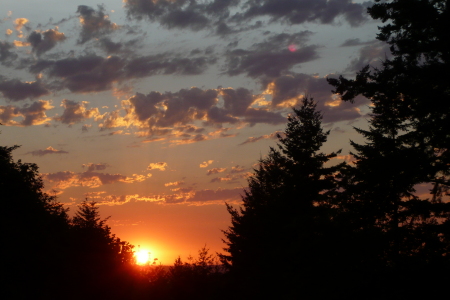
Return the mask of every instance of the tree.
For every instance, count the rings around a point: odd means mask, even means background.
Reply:
[[[347,167],[342,174],[342,186],[345,191],[339,204],[352,224],[353,232],[366,237],[365,244],[370,250],[362,260],[382,267],[383,277],[388,271],[393,278],[401,277],[402,281],[390,285],[390,289],[399,289],[399,285],[410,286],[430,286],[426,282],[430,278],[416,274],[444,274],[449,271],[450,204],[443,198],[450,186],[450,84],[445,76],[450,70],[450,45],[445,28],[450,28],[449,6],[446,0],[403,0],[378,1],[368,10],[372,17],[388,24],[380,27],[378,39],[391,45],[392,59],[384,61],[380,69],[367,66],[359,72],[354,80],[349,80],[341,76],[337,79],[327,79],[344,101],[353,101],[358,94],[370,99],[372,112],[368,130],[356,129],[366,140],[365,144],[352,143],[356,160],[355,167]],[[416,186],[425,184],[431,186],[429,199],[421,199],[416,194]]]
[[[29,298],[35,295],[49,296],[58,294],[60,285],[64,283],[59,274],[65,269],[60,263],[65,257],[66,241],[69,225],[66,210],[56,201],[55,197],[49,195],[43,191],[43,183],[38,171],[37,165],[13,160],[12,152],[20,146],[6,147],[0,146],[0,196],[2,208],[0,225],[1,229],[3,258],[1,270],[3,283],[6,287],[2,291],[7,299],[11,294],[18,298]]]
[[[336,157],[337,153],[325,154],[319,151],[327,139],[329,132],[324,132],[321,126],[322,115],[316,109],[316,105],[312,99],[305,96],[299,109],[293,108],[293,114],[288,117],[288,123],[283,137],[279,135],[278,149],[271,148],[267,157],[259,160],[259,167],[248,180],[248,188],[244,190],[242,207],[238,210],[227,204],[227,209],[231,216],[232,225],[225,232],[227,255],[221,255],[222,260],[242,284],[247,291],[257,290],[263,292],[270,286],[279,290],[287,289],[286,296],[300,285],[305,286],[318,279],[320,266],[325,264],[326,256],[330,257],[328,248],[330,240],[328,238],[331,231],[332,200],[336,193],[336,184],[333,174],[343,166],[326,167],[325,163]],[[289,263],[277,263],[278,258],[289,258]]]

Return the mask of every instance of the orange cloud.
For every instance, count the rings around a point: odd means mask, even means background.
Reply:
[[[147,166],[147,170],[156,170],[165,171],[168,165],[166,162],[158,162],[156,163],[150,163],[148,167]]]
[[[208,172],[205,174],[210,175],[220,173],[224,172],[224,170],[225,172],[227,168],[214,168],[206,171]]]
[[[207,160],[209,161],[205,161],[198,166],[201,168],[205,168],[207,167],[215,161],[212,160]]]
[[[50,146],[43,150],[35,150],[27,153],[25,154],[30,154],[34,156],[43,156],[49,154],[65,154],[69,153],[69,152],[61,150],[58,150]]]
[[[174,182],[170,182],[163,184],[167,187],[168,186],[176,186],[183,185],[184,183],[184,181],[176,181]]]

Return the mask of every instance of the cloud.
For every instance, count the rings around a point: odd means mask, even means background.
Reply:
[[[356,161],[356,159],[353,155],[349,154],[350,155],[338,155],[332,159],[336,159],[343,160],[348,163],[352,163],[352,162]]]
[[[82,167],[84,168],[86,167],[88,172],[93,171],[98,171],[103,170],[110,166],[109,164],[105,163],[93,164],[95,163],[90,163],[86,164],[83,164]]]
[[[209,139],[206,135],[200,134],[196,134],[198,135],[191,136],[186,138],[174,140],[169,142],[173,145],[182,145],[194,143],[204,141]]]
[[[345,71],[355,72],[359,71],[367,65],[371,65],[373,67],[381,66],[381,62],[392,57],[389,44],[381,41],[376,40],[363,47],[359,51],[359,57],[353,59],[347,67]]]
[[[82,129],[82,133],[85,133],[89,131],[89,129],[93,126],[90,124],[83,124]]]
[[[25,18],[18,18],[14,20],[15,28],[18,32],[19,31],[23,28],[23,26],[29,22],[29,20]]]
[[[206,171],[208,172],[205,174],[210,175],[224,172],[228,169],[226,168],[214,168]]]
[[[12,63],[18,56],[17,54],[9,50],[14,49],[14,45],[6,41],[0,41],[0,63],[5,66],[10,66]]]
[[[125,7],[129,19],[146,19],[153,22],[158,22],[163,26],[169,29],[188,29],[196,31],[204,29],[208,30],[215,29],[216,34],[223,34],[240,31],[237,29],[232,29],[233,25],[248,24],[252,19],[262,17],[269,17],[271,21],[292,24],[299,24],[307,22],[315,22],[325,24],[331,24],[341,17],[353,26],[357,26],[367,20],[366,8],[370,2],[362,3],[354,3],[350,0],[331,0],[327,1],[309,0],[263,0],[259,1],[249,0],[216,0],[197,2],[199,1],[183,1],[161,0],[156,1],[142,0],[125,0]],[[237,12],[236,7],[243,9]]]
[[[109,37],[105,37],[100,39],[99,38],[99,42],[100,48],[108,54],[112,54],[127,53],[132,52],[131,48],[132,49],[136,47],[138,43],[138,39],[134,39],[126,42],[116,42],[112,41]]]
[[[48,122],[52,119],[47,117],[46,112],[54,107],[50,105],[50,101],[38,100],[40,101],[34,102],[30,105],[26,104],[21,108],[16,106],[10,105],[4,106],[0,106],[0,120],[4,125],[13,126],[23,126],[40,125]],[[18,117],[24,118],[20,122],[13,119]]]
[[[194,87],[188,89],[182,89],[177,92],[167,92],[163,93],[154,91],[146,95],[138,93],[126,100],[122,101],[122,108],[96,117],[100,128],[105,129],[122,126],[138,128],[137,136],[149,138],[143,142],[158,141],[165,139],[169,140],[171,145],[181,145],[199,142],[217,138],[237,136],[237,133],[225,133],[231,128],[222,128],[223,123],[239,124],[248,123],[252,126],[258,123],[275,124],[284,124],[286,120],[281,111],[273,112],[266,107],[255,108],[250,106],[260,106],[259,99],[262,95],[253,95],[251,91],[243,88],[239,88],[235,90],[231,88],[205,89]],[[206,128],[193,125],[195,121],[202,121],[204,126],[211,126],[217,130],[208,132]]]
[[[152,133],[153,127],[165,127],[189,123],[194,120],[198,120],[202,119],[206,116],[207,110],[218,102],[218,91],[210,89],[208,90],[203,90],[193,86],[191,89],[182,89],[176,93],[167,92],[163,94],[158,92],[152,92],[147,95],[137,94],[129,99],[136,117],[138,121]],[[202,136],[198,133],[193,139],[199,141]]]
[[[244,116],[246,111],[250,106],[256,99],[250,90],[243,88],[231,89],[233,88],[225,88],[220,90],[220,94],[224,101],[224,109],[230,114],[234,116]]]
[[[207,160],[209,161],[205,161],[198,166],[201,168],[205,168],[207,167],[215,161],[213,160]]]
[[[241,195],[243,191],[242,188],[226,189],[222,189],[220,188],[216,190],[207,189],[203,190],[195,191],[194,195],[186,200],[188,202],[209,202],[214,201],[229,202],[236,201],[241,199]]]
[[[122,79],[123,73],[123,68],[125,64],[124,60],[116,56],[104,58],[91,53],[86,55],[74,58],[71,57],[58,60],[38,60],[35,64],[30,67],[30,71],[35,74],[42,72],[46,72],[51,77],[60,79],[59,85],[61,89],[66,88],[75,93],[98,92],[112,89],[112,84]]]
[[[53,173],[46,173],[42,174],[43,179],[48,182],[53,184],[53,188],[58,189],[66,189],[70,187],[85,186],[83,187],[96,188],[104,185],[118,183],[130,183],[141,182],[152,176],[146,175],[142,175],[134,174],[130,177],[120,174],[113,174],[96,172],[87,170],[89,171],[78,173],[69,171],[65,171]]]
[[[228,6],[233,4],[234,1],[224,0],[226,1],[214,1],[214,3],[198,3],[194,1],[181,1],[161,0],[157,1],[135,0],[125,0],[125,6],[129,18],[136,18],[139,20],[145,18],[151,21],[157,21],[163,26],[169,29],[182,29],[186,28],[196,31],[208,28],[207,26],[211,21],[208,15],[214,14],[217,15],[226,10]]]
[[[43,32],[38,31],[34,31],[28,36],[27,40],[30,44],[33,52],[35,52],[38,56],[50,50],[55,47],[58,42],[63,42],[66,38],[64,33],[58,31],[57,27],[54,29],[50,29]]]
[[[44,85],[40,80],[35,81],[31,82],[23,82],[17,79],[13,79],[9,80],[0,80],[0,91],[3,95],[6,98],[13,101],[17,101],[24,100],[28,98],[31,99],[40,97],[49,94],[50,92]]]
[[[165,171],[168,165],[166,162],[158,162],[156,163],[150,163],[148,167],[147,166],[147,170],[156,170]]]
[[[30,46],[30,43],[22,41],[14,40],[13,43],[15,47],[25,47]]]
[[[271,36],[261,43],[256,43],[246,50],[242,49],[236,49],[226,52],[226,58],[225,73],[231,76],[245,74],[251,78],[266,77],[272,78],[281,76],[283,72],[289,71],[293,67],[298,64],[308,62],[319,58],[317,52],[318,46],[305,44],[312,32],[308,31],[304,31],[293,34],[282,33]],[[295,51],[290,50],[292,45],[295,45]]]
[[[344,102],[332,95],[330,86],[324,77],[299,73],[294,73],[281,76],[269,82],[264,93],[271,96],[271,107],[294,107],[300,104],[302,98],[306,95],[312,95],[317,104],[317,110],[323,114],[323,122],[328,123],[356,119],[362,116],[359,109],[349,102]],[[365,105],[369,102],[365,99],[359,104]]]
[[[181,204],[196,205],[218,204],[229,203],[240,203],[243,190],[242,188],[233,188],[229,189],[219,188],[215,190],[210,189],[196,190],[190,187],[184,188],[175,189],[176,193],[170,194],[138,195],[140,194],[116,195],[111,194],[106,195],[104,191],[84,193],[86,197],[93,198],[100,204],[107,205],[120,205],[131,202],[136,202],[140,201],[147,202],[153,202],[165,205]],[[56,175],[58,175],[62,180],[63,176],[68,184],[72,179],[72,173],[68,172],[65,174],[60,174],[46,175],[49,178],[55,179]],[[65,183],[61,182],[60,187],[66,187]],[[63,173],[67,172],[59,172]]]
[[[147,77],[160,74],[166,74],[197,75],[203,73],[209,65],[215,63],[215,59],[207,57],[196,57],[192,58],[184,57],[176,57],[172,54],[168,53],[164,53],[156,55],[152,55],[132,57],[122,57],[115,55],[104,57],[91,53],[75,57],[70,57],[61,59],[51,60],[40,59],[30,66],[29,71],[34,74],[45,73],[50,77],[59,80],[54,84],[56,88],[62,89],[66,88],[75,93],[99,92],[113,89],[114,85],[131,79]]]
[[[277,131],[275,132],[270,134],[257,137],[250,137],[245,140],[245,141],[238,145],[243,145],[251,143],[254,143],[264,139],[278,139],[277,135],[283,133],[281,132]]]
[[[118,25],[110,21],[108,17],[104,12],[104,6],[99,5],[97,10],[85,5],[79,5],[77,11],[82,28],[78,42],[79,44],[83,44],[92,39],[100,37],[104,35],[109,34],[118,29],[119,27]]]
[[[96,117],[100,115],[98,108],[87,109],[88,101],[77,102],[67,99],[63,99],[61,106],[64,107],[64,111],[62,115],[54,118],[56,120],[64,124],[72,125],[81,122],[86,119],[93,117]]]
[[[353,38],[355,39],[347,39],[344,43],[339,46],[341,47],[345,47],[358,46],[371,44],[375,42],[375,40],[374,40],[363,42],[358,38]]]
[[[332,24],[337,18],[341,16],[352,26],[356,26],[366,21],[367,19],[366,9],[370,2],[361,3],[355,3],[351,0],[330,0],[326,1],[310,0],[271,0],[253,1],[249,0],[245,1],[247,9],[243,13],[238,15],[237,18],[242,21],[261,16],[269,16],[274,21],[284,21],[290,24],[300,24],[308,22],[315,22],[323,24]]]
[[[218,177],[214,178],[210,181],[211,183],[218,182],[235,183],[242,179],[246,179],[254,174],[250,173],[252,172],[247,172],[243,173],[243,171],[241,172],[233,173],[231,172],[224,177]]]
[[[231,167],[230,174],[240,173],[246,171],[246,169],[244,167],[237,165],[233,167]]]
[[[164,184],[164,186],[168,187],[169,186],[178,186],[183,185],[186,183],[183,181],[177,181],[173,182],[169,182]]]
[[[34,156],[43,156],[49,154],[68,154],[69,152],[61,150],[58,150],[50,146],[43,150],[35,150],[27,153],[25,154],[30,154]]]
[[[76,173],[69,171],[61,171],[63,172],[50,173],[46,173],[42,174],[42,178],[47,181],[54,184],[53,188],[65,189],[69,187],[78,185],[77,182],[78,181]]]
[[[29,29],[26,24],[30,21],[29,20],[25,18],[18,18],[14,20],[15,28],[18,33],[17,36],[20,38],[24,37],[23,36],[22,28],[25,27],[28,31]]]

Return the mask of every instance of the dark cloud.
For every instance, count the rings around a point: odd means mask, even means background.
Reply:
[[[80,102],[72,101],[73,100],[64,99],[61,104],[62,107],[64,107],[64,111],[62,115],[54,118],[56,120],[64,124],[72,125],[80,122],[86,119],[100,115],[97,108],[87,109],[88,102],[84,101]]]
[[[305,95],[312,96],[317,103],[317,109],[323,113],[324,117],[323,121],[326,123],[348,120],[352,120],[361,117],[359,109],[349,102],[344,102],[337,98],[332,98],[331,87],[325,78],[311,75],[303,74],[292,74],[278,77],[268,84],[268,88],[267,92],[272,95],[272,106],[295,106],[299,104],[301,100]],[[361,105],[365,105],[368,103],[367,99],[361,102]]]
[[[370,41],[362,42],[359,38],[356,38],[352,39],[347,39],[344,43],[339,46],[341,47],[343,47],[358,46],[371,44],[375,42],[374,40]]]
[[[231,50],[226,53],[226,58],[225,73],[231,76],[245,74],[250,77],[255,78],[264,76],[271,78],[280,76],[283,72],[288,71],[293,67],[298,64],[314,60],[319,57],[317,53],[318,46],[312,45],[304,45],[304,43],[312,33],[308,31],[304,31],[292,35],[283,33],[272,36],[261,43],[256,43],[249,50],[239,49]]]
[[[337,18],[342,16],[347,22],[353,26],[357,26],[367,20],[366,9],[372,2],[366,2],[362,4],[355,3],[351,0],[261,0],[257,1],[253,0],[245,0],[246,10],[234,18],[242,21],[261,16],[267,16],[271,17],[272,21],[284,21],[290,24],[301,24],[307,22],[317,22],[323,24],[332,24]]]
[[[108,37],[105,37],[98,40],[99,44],[99,47],[108,54],[131,54],[138,46],[139,48],[139,39],[134,39],[126,41],[115,42]]]
[[[387,43],[380,41],[376,40],[363,47],[359,51],[359,57],[352,60],[345,71],[355,72],[360,71],[364,66],[370,65],[373,67],[377,67],[381,65],[381,62],[392,57],[391,50],[390,52],[390,47]]]
[[[159,23],[169,29],[190,29],[195,31],[203,29],[211,29],[215,27],[216,34],[225,35],[240,30],[232,29],[233,25],[247,24],[254,18],[267,16],[273,21],[284,22],[290,24],[299,24],[307,22],[316,22],[324,24],[331,24],[341,17],[353,26],[357,26],[367,20],[366,9],[372,2],[354,3],[350,0],[223,0],[204,1],[172,0],[160,0],[156,1],[144,0],[126,0],[125,5],[129,19],[145,19]],[[231,9],[239,7],[243,10],[233,14]]]
[[[69,152],[61,150],[58,150],[50,146],[43,150],[35,150],[27,153],[25,154],[30,154],[34,156],[43,156],[49,154],[65,154],[69,153]]]
[[[242,188],[227,189],[223,189],[219,188],[220,189],[214,190],[207,189],[203,190],[195,191],[195,194],[191,197],[186,200],[189,202],[198,202],[221,201],[228,201],[226,202],[241,200]]]
[[[206,110],[217,103],[218,99],[217,100],[218,92],[215,90],[204,90],[194,87],[190,89],[183,89],[175,93],[166,93],[165,95],[166,99],[162,102],[166,108],[164,115],[157,120],[156,125],[163,127],[167,126],[171,126],[179,123],[184,124],[196,119],[202,119],[206,114]]]
[[[129,18],[135,18],[139,20],[146,18],[151,21],[156,21],[165,27],[171,29],[190,29],[196,31],[204,29],[209,29],[208,25],[215,21],[222,19],[228,16],[228,8],[237,5],[239,1],[233,0],[217,0],[200,3],[196,1],[177,0],[173,1],[169,0],[150,1],[146,0],[127,0],[125,6]]]
[[[189,28],[192,30],[197,31],[203,29],[205,29],[209,22],[208,18],[203,15],[202,13],[197,11],[193,8],[188,7],[188,8],[184,10],[180,9],[173,10],[168,12],[160,18],[160,24],[170,29],[174,28],[179,29]]]
[[[0,62],[1,64],[6,66],[10,66],[11,64],[18,56],[17,54],[11,51],[10,50],[15,48],[13,44],[6,41],[0,41]]]
[[[50,121],[51,119],[47,117],[46,112],[54,106],[51,106],[49,101],[39,100],[39,101],[24,105],[23,107],[19,107],[11,105],[5,106],[0,106],[0,119],[1,123],[11,126],[25,126],[38,125],[46,123]],[[20,121],[13,120],[18,117],[24,118]]]
[[[66,39],[65,35],[57,29],[50,29],[43,32],[35,31],[30,34],[27,39],[30,44],[32,48],[32,51],[39,55],[50,50],[55,47],[58,42],[62,42]]]
[[[117,182],[125,182],[127,178],[127,176],[120,174],[116,174],[102,173],[90,171],[89,170],[85,172],[84,172],[79,175],[79,178],[80,182],[91,182],[96,180],[100,180],[101,185],[110,184]]]
[[[85,92],[97,92],[111,89],[113,83],[123,78],[123,69],[126,63],[124,60],[116,56],[112,56],[105,58],[93,54],[73,58],[69,58],[58,60],[40,60],[29,68],[32,73],[47,72],[49,76],[61,79],[61,88],[67,88],[71,91],[80,93]]]
[[[0,76],[0,91],[3,95],[6,98],[13,101],[17,101],[24,100],[28,98],[32,99],[47,95],[50,93],[49,91],[40,80],[35,81],[31,82],[23,82],[17,79],[5,80],[1,80]]]
[[[228,169],[226,168],[212,168],[214,169],[207,170],[207,171],[206,175],[210,175],[224,172]]]
[[[245,141],[238,145],[246,145],[244,144],[254,143],[264,139],[277,139],[277,135],[282,133],[277,131],[278,132],[275,132],[270,134],[257,137],[250,137],[245,140]]]
[[[231,89],[233,88],[225,88],[220,90],[220,93],[224,101],[224,109],[229,113],[234,116],[243,116],[252,103],[255,101],[255,97],[251,91],[247,89],[243,88]]]
[[[79,57],[71,57],[58,60],[39,60],[30,67],[30,72],[37,74],[41,72],[45,72],[51,77],[59,79],[59,85],[61,89],[66,88],[75,93],[98,92],[112,89],[114,83],[119,83],[129,79],[146,77],[159,74],[170,74],[197,75],[205,71],[209,64],[215,63],[215,59],[204,57],[186,58],[170,57],[169,54],[162,54],[151,56],[136,57],[129,59],[124,58],[114,55],[106,57],[102,57],[95,54],[87,54]]]
[[[109,20],[108,15],[105,14],[103,6],[99,5],[97,10],[90,7],[84,5],[80,5],[77,10],[82,28],[78,42],[79,44],[83,44],[93,38],[98,38],[105,35],[110,33],[119,28],[117,25]]]
[[[86,167],[88,172],[94,171],[98,171],[105,170],[108,166],[109,168],[109,164],[105,163],[93,164],[95,163],[89,163],[87,164],[83,164],[82,167],[84,168]]]
[[[209,109],[207,115],[208,115],[208,119],[207,124],[217,124],[228,123],[232,124],[239,123],[240,119],[231,115],[229,111],[225,109],[214,106]]]

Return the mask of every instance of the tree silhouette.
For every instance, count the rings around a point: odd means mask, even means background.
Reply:
[[[252,293],[256,290],[264,293],[269,289],[283,290],[285,295],[295,295],[299,286],[305,286],[318,279],[320,266],[325,265],[326,258],[331,256],[327,247],[330,241],[327,237],[331,231],[332,204],[336,190],[336,183],[333,175],[342,165],[331,167],[323,166],[338,153],[325,154],[318,151],[327,140],[328,132],[324,132],[321,126],[321,114],[317,110],[313,99],[305,96],[299,109],[293,109],[293,114],[288,117],[288,123],[283,137],[279,136],[278,149],[271,148],[267,157],[260,159],[258,167],[248,181],[249,187],[244,192],[242,207],[238,210],[227,204],[227,208],[232,220],[232,225],[225,231],[227,255],[221,256],[223,262],[227,265],[246,291]],[[280,258],[288,258],[289,263],[276,263]]]
[[[71,221],[71,247],[73,254],[71,262],[71,267],[76,279],[74,279],[78,287],[82,286],[81,291],[95,293],[97,297],[105,297],[122,298],[118,294],[122,285],[127,285],[127,282],[119,282],[125,280],[127,270],[130,265],[136,263],[132,252],[133,246],[126,242],[124,242],[111,233],[111,229],[105,222],[110,218],[101,219],[97,202],[85,200],[80,204],[78,209]],[[115,286],[111,287],[112,282],[115,282]]]
[[[43,192],[43,183],[38,171],[37,165],[13,160],[12,153],[18,146],[8,147],[0,146],[0,197],[2,201],[2,214],[0,223],[2,239],[2,283],[5,287],[1,292],[7,299],[11,294],[18,298],[28,298],[34,295],[48,296],[57,294],[60,286],[64,283],[64,276],[56,275],[64,272],[64,267],[61,263],[66,257],[67,234],[69,227],[67,213],[60,203],[56,202],[56,198]]]
[[[345,190],[340,205],[347,215],[347,220],[352,223],[353,232],[358,234],[364,248],[371,249],[361,259],[368,267],[377,265],[382,269],[379,277],[392,278],[400,277],[401,281],[386,285],[387,290],[398,290],[400,285],[404,287],[431,286],[430,278],[419,274],[435,274],[438,278],[434,283],[448,277],[449,264],[450,206],[445,197],[450,186],[450,135],[450,88],[448,80],[444,75],[450,71],[450,45],[446,28],[450,27],[449,9],[448,1],[439,0],[429,1],[418,0],[410,1],[401,0],[377,1],[369,10],[370,16],[388,23],[380,28],[379,39],[391,45],[392,59],[384,61],[380,69],[365,66],[352,81],[342,77],[328,80],[344,101],[354,101],[356,96],[362,95],[372,102],[369,130],[356,129],[366,140],[365,144],[352,143],[356,160],[356,167],[347,167],[342,174],[342,186]],[[428,199],[419,198],[415,190],[420,185],[430,185],[430,195]]]

